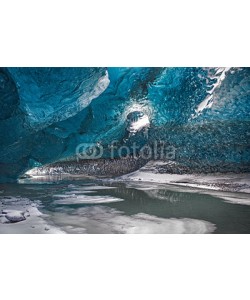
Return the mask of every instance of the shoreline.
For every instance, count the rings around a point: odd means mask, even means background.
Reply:
[[[217,173],[201,174],[203,173],[195,174],[181,174],[159,173],[157,171],[157,167],[162,165],[162,162],[148,162],[145,166],[134,172],[124,175],[115,178],[114,181],[126,181],[141,182],[145,182],[174,185],[178,186],[198,188],[208,190],[243,193],[250,194],[250,173]]]

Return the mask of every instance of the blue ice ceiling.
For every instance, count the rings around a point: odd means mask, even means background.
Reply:
[[[190,167],[210,168],[215,165],[225,166],[231,164],[236,172],[249,170],[250,156],[250,68],[245,68],[0,68],[0,181],[15,179],[26,170],[37,165],[49,163],[73,156],[78,145],[84,143],[89,145],[99,143],[105,147],[104,156],[108,157],[110,143],[116,139],[120,145],[128,145],[135,141],[142,145],[152,143],[156,140],[163,140],[177,148],[176,160]]]

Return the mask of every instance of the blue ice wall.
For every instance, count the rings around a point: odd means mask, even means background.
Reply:
[[[108,74],[106,68],[0,68],[0,166],[0,180],[16,178],[20,173],[36,164],[44,163],[63,157],[64,150],[68,147],[66,139],[60,138],[46,130],[50,125],[70,118],[78,114],[106,89],[109,84]],[[67,135],[70,135],[70,130],[75,131],[71,128],[67,128]]]
[[[20,174],[31,167],[63,159],[75,155],[76,147],[83,142],[89,146],[99,143],[104,147],[104,158],[109,156],[111,142],[117,140],[118,145],[130,145],[135,142],[141,145],[149,145],[161,140],[177,148],[175,159],[190,167],[210,168],[215,165],[223,166],[230,164],[235,167],[235,171],[248,170],[250,161],[250,108],[250,68],[244,68],[53,68],[0,68],[0,176],[1,180],[15,179]],[[140,113],[150,121],[145,128],[140,126]],[[129,118],[133,112],[137,119]]]

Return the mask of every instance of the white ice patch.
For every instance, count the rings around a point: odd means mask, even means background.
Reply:
[[[117,189],[116,188],[118,187],[104,186],[81,186],[77,187],[75,186],[71,186],[73,189],[62,194],[54,194],[53,197],[56,198],[62,198],[58,200],[53,201],[57,204],[96,204],[107,203],[125,201],[122,199],[110,196],[91,196],[85,194],[95,193],[99,190]]]
[[[123,199],[118,198],[110,196],[107,196],[85,195],[95,193],[99,190],[104,190],[115,189],[118,187],[106,186],[88,186],[90,185],[83,186],[79,186],[69,185],[68,188],[72,188],[72,190],[68,190],[61,194],[54,194],[53,197],[56,198],[61,198],[57,200],[54,200],[54,203],[59,204],[66,204],[64,205],[71,204],[95,204],[108,203],[124,201]]]
[[[54,195],[54,197],[59,197],[63,199],[55,200],[54,199],[54,203],[59,204],[97,204],[106,203],[119,202],[124,201],[123,199],[110,196],[95,196],[81,195],[77,195],[74,194],[70,195]]]
[[[80,109],[81,110],[90,104],[92,100],[96,98],[105,91],[108,86],[110,82],[108,75],[108,71],[106,71],[104,76],[101,77],[98,81],[98,82],[92,90],[81,95],[82,96],[78,98],[78,101]]]
[[[94,190],[71,190],[73,191],[68,191],[64,193],[67,194],[63,196],[69,195],[82,194],[88,193],[86,194],[91,193],[96,193],[96,191]]]
[[[34,202],[27,198],[19,197],[8,197],[0,197],[0,234],[4,233],[11,234],[26,233],[24,234],[35,233],[65,233],[57,228],[51,225],[44,219],[47,217],[38,210],[38,203]]]
[[[82,187],[78,187],[77,190],[81,191],[92,190],[90,191],[99,190],[104,190],[111,189],[115,189],[118,187],[106,186],[86,186]]]
[[[154,183],[151,184],[147,182],[126,182],[126,188],[131,188],[144,191],[158,190],[159,189],[162,187],[163,188],[165,188],[165,186],[161,186],[160,184]]]
[[[240,193],[235,194],[223,193],[213,193],[212,195],[224,200],[225,202],[233,204],[248,205],[250,205],[250,198],[248,194]]]
[[[2,216],[6,218],[8,221],[9,222],[14,223],[26,220],[25,213],[24,211],[14,210],[3,210],[2,212]],[[6,223],[8,222],[3,222]]]
[[[208,94],[204,100],[199,104],[195,110],[195,114],[191,116],[194,118],[200,115],[204,109],[211,108],[213,104],[214,95],[214,91],[218,88],[226,77],[226,74],[231,68],[226,67],[228,68],[216,68],[216,71],[214,75],[210,76],[209,75],[209,79],[214,80],[215,78],[216,82],[215,83],[211,85],[211,89],[207,91]]]

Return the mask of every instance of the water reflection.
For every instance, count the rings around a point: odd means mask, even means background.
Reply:
[[[250,233],[250,209],[249,202],[248,195],[244,194],[213,192],[181,187],[168,186],[164,184],[136,183],[117,183],[96,181],[88,179],[81,181],[72,181],[67,180],[45,182],[44,177],[42,182],[36,181],[35,183],[29,180],[22,184],[13,184],[0,188],[3,192],[0,197],[14,196],[25,197],[39,204],[38,209],[46,215],[46,219],[52,224],[64,232],[73,233],[213,233]]]
[[[132,233],[134,234],[145,233],[149,234],[154,233],[160,234],[165,233],[210,233],[215,230],[215,226],[208,222],[200,220],[190,219],[166,219],[142,213],[128,216],[122,212],[112,208],[103,206],[90,206],[86,207],[73,209],[67,208],[58,210],[52,214],[52,218],[55,224],[58,224],[62,230],[71,233]]]

